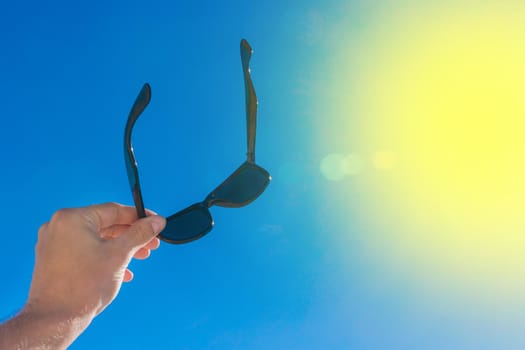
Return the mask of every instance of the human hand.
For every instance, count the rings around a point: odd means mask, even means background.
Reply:
[[[106,203],[82,208],[64,209],[57,211],[49,222],[43,225],[39,230],[35,264],[28,302],[26,308],[39,314],[56,315],[60,318],[66,317],[84,318],[88,323],[115,299],[123,281],[129,281],[134,277],[127,267],[132,258],[144,259],[148,257],[151,251],[159,246],[160,242],[156,236],[164,227],[166,223],[165,219],[150,212],[151,216],[138,220],[135,208],[112,203]]]

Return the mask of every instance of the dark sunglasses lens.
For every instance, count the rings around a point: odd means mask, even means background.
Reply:
[[[258,197],[264,190],[268,184],[271,178],[268,172],[262,168],[253,164],[244,164],[230,177],[222,184],[212,192],[210,196],[213,204],[220,206],[241,206],[249,203]]]
[[[172,243],[185,243],[200,238],[211,230],[213,226],[213,221],[208,209],[202,205],[196,204],[186,209],[167,218],[167,223],[165,229],[160,233],[159,238]]]

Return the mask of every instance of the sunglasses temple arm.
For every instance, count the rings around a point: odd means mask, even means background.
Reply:
[[[133,189],[133,196],[138,218],[142,218],[146,217],[146,214],[145,209],[139,184],[137,183]]]
[[[141,192],[137,164],[135,158],[131,141],[131,136],[133,127],[136,121],[147,106],[151,98],[151,89],[149,84],[145,83],[136,99],[134,104],[129,114],[125,129],[124,144],[125,157],[128,179],[129,180],[134,202],[137,212],[138,217],[141,218],[146,216],[143,200]]]
[[[245,89],[246,116],[247,126],[247,161],[251,163],[255,163],[255,148],[256,134],[257,112],[258,103],[257,98],[251,77],[249,65],[250,59],[253,51],[248,42],[242,38],[240,47]]]

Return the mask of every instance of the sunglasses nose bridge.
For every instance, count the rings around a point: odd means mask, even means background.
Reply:
[[[211,208],[214,204],[216,199],[216,195],[215,191],[212,191],[204,200],[201,204],[207,208]]]

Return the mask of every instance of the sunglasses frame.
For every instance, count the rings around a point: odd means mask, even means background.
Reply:
[[[212,230],[214,223],[209,208],[214,205],[223,207],[236,208],[247,205],[256,199],[267,187],[271,179],[270,173],[255,163],[255,147],[257,112],[257,99],[250,72],[249,63],[253,50],[246,40],[242,39],[240,44],[241,58],[245,88],[246,119],[247,129],[247,160],[241,165],[206,197],[204,201],[192,205],[168,217],[167,223],[195,210],[200,210],[210,219],[207,228],[187,238],[179,239],[173,239],[161,233],[157,236],[165,242],[177,244],[187,243],[201,238]],[[124,136],[124,154],[128,178],[138,216],[142,218],[146,216],[145,208],[139,180],[138,167],[134,154],[131,139],[133,126],[147,106],[151,99],[151,86],[146,82],[140,91],[128,116]],[[265,180],[260,189],[245,201],[240,202],[226,201],[216,198],[216,194],[222,188],[226,186],[248,168],[252,168],[264,176]]]

